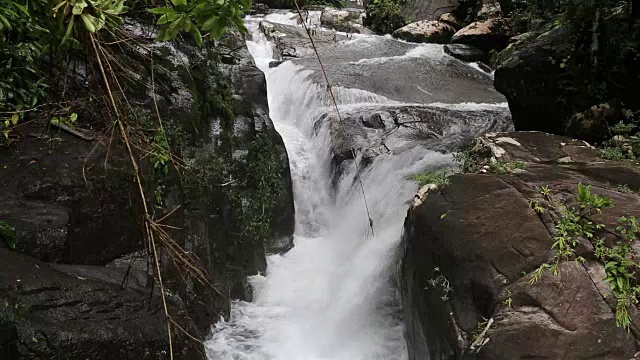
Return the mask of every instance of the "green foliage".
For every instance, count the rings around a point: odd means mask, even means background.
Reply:
[[[443,170],[436,170],[414,175],[411,179],[417,182],[421,186],[429,184],[434,184],[440,188],[449,185],[450,181],[448,172]]]
[[[494,173],[503,175],[510,173],[516,169],[520,169],[522,170],[526,169],[526,164],[521,161],[509,161],[505,162],[505,161],[498,160],[489,164],[489,171]]]
[[[174,40],[182,30],[190,34],[198,46],[202,45],[203,38],[215,39],[221,37],[230,26],[234,26],[244,32],[246,31],[243,21],[242,15],[251,8],[251,0],[171,0],[171,6],[157,7],[150,10],[153,14],[160,15],[157,24],[161,27],[156,39],[160,41]]]
[[[493,155],[491,149],[479,141],[475,141],[473,145],[469,148],[453,154],[453,157],[456,162],[460,163],[460,168],[463,173],[475,173],[480,172],[483,168],[489,164]]]
[[[15,228],[3,221],[0,221],[0,240],[6,244],[10,249],[15,249],[15,245],[16,233]]]
[[[611,199],[595,194],[591,191],[591,186],[585,186],[580,183],[577,188],[577,196],[578,208],[568,206],[564,204],[552,204],[560,214],[556,221],[553,239],[552,250],[554,250],[554,256],[551,262],[543,264],[533,272],[530,278],[530,284],[537,282],[543,275],[545,271],[551,271],[554,275],[558,275],[560,262],[574,260],[578,263],[582,263],[586,260],[581,257],[576,257],[575,248],[580,238],[584,238],[588,240],[594,240],[595,232],[605,226],[595,223],[587,218],[594,213],[599,213],[604,209],[615,206]],[[544,192],[548,192],[545,188]]]
[[[47,85],[45,80],[39,75],[40,63],[46,44],[40,41],[46,37],[48,30],[41,26],[41,17],[36,15],[43,5],[40,1],[28,2],[23,0],[18,2],[4,1],[0,4],[0,110],[6,113],[14,111],[21,117],[21,111],[35,105],[40,99],[44,98]],[[12,114],[7,117],[11,118],[14,126],[18,119]],[[4,118],[0,117],[0,121],[5,122],[5,131],[9,127]],[[3,131],[7,137],[8,132]]]
[[[117,26],[123,23],[121,15],[129,9],[124,4],[125,0],[63,0],[52,8],[53,17],[58,19],[65,25],[65,32],[61,39],[61,44],[66,43],[72,36],[74,32],[79,33],[84,31],[94,33],[104,28],[112,30]]]
[[[610,147],[608,146],[603,148],[598,149],[598,157],[602,159],[608,160],[619,161],[629,160],[629,156],[630,154],[620,147],[614,146],[616,147]]]
[[[617,326],[628,329],[631,321],[628,310],[629,307],[638,303],[640,292],[640,287],[635,275],[636,271],[640,266],[636,260],[637,255],[631,244],[637,240],[637,235],[640,231],[636,217],[622,217],[617,221],[620,225],[616,228],[622,239],[613,246],[609,247],[605,245],[604,240],[598,240],[595,245],[595,256],[605,264],[606,280],[610,284],[611,290],[616,299],[616,320]]]
[[[166,137],[163,131],[158,130],[154,136],[150,148],[149,153],[150,159],[154,169],[166,175],[168,174],[171,160],[171,155],[169,149],[169,145]]]
[[[460,168],[463,173],[468,173],[489,172],[501,175],[510,173],[517,169],[526,169],[526,163],[519,161],[506,161],[493,159],[493,154],[490,148],[480,141],[476,141],[471,147],[453,154],[453,157],[456,162],[460,163]]]
[[[384,34],[391,33],[397,29],[406,25],[406,21],[400,13],[406,0],[374,0],[369,3],[364,21],[366,26],[368,26],[377,33]]]
[[[596,239],[596,233],[604,229],[604,225],[593,222],[587,217],[614,206],[613,201],[606,197],[593,193],[590,186],[578,184],[576,201],[579,207],[569,207],[563,203],[554,203],[548,188],[544,186],[540,191],[558,212],[559,216],[556,220],[552,249],[554,253],[553,259],[548,263],[544,263],[530,275],[529,283],[533,284],[540,280],[546,271],[550,271],[557,276],[559,272],[559,264],[564,261],[575,260],[578,264],[586,262],[584,258],[577,256],[575,249],[579,239],[585,239],[594,244],[594,256],[603,263],[606,275],[606,279],[616,300],[616,323],[618,327],[629,329],[630,323],[629,307],[637,305],[640,299],[640,285],[636,278],[636,272],[640,267],[638,256],[633,247],[633,243],[637,241],[640,228],[637,218],[624,216],[618,219],[617,233],[620,239],[611,246],[607,245],[603,239]]]
[[[275,213],[282,195],[284,186],[278,158],[277,150],[272,140],[266,134],[259,134],[256,138],[249,146],[247,157],[247,165],[245,181],[246,188],[251,190],[250,198],[246,198],[244,211],[245,223],[251,225],[246,230],[248,236],[264,239],[268,239],[272,236],[273,228],[271,222],[277,216]]]
[[[72,113],[68,118],[64,116],[56,116],[51,118],[50,123],[50,124],[55,125],[64,125],[73,128],[78,116],[77,113]]]
[[[627,120],[627,122],[621,121],[608,129],[613,137],[604,143],[602,147],[598,151],[598,156],[603,159],[618,161],[630,160],[633,161],[640,158],[640,135],[638,132],[637,134],[638,126],[635,121],[634,115],[630,111],[625,111]]]

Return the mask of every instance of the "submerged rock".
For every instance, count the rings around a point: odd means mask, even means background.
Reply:
[[[406,41],[422,43],[434,43],[443,44],[448,43],[455,32],[455,28],[450,25],[443,22],[428,20],[423,20],[405,26],[395,31],[392,36]]]
[[[503,19],[496,18],[484,21],[480,21],[472,23],[463,28],[454,34],[451,40],[452,43],[455,43],[471,45],[487,53],[492,50],[501,50],[506,47],[511,36],[511,28],[507,21]]]
[[[402,239],[401,290],[404,308],[410,359],[468,358],[502,360],[527,358],[574,359],[593,357],[630,360],[636,352],[640,314],[631,306],[631,332],[616,327],[615,302],[606,282],[603,266],[591,256],[593,249],[588,240],[580,239],[576,254],[587,259],[583,265],[570,260],[560,263],[558,277],[547,271],[537,283],[530,285],[531,272],[552,258],[554,220],[553,209],[538,214],[531,208],[530,200],[545,202],[540,189],[547,186],[552,197],[569,201],[575,197],[578,183],[591,184],[593,192],[612,198],[616,208],[607,209],[596,219],[611,229],[616,229],[618,218],[623,215],[640,217],[640,195],[634,192],[640,190],[640,171],[631,164],[597,162],[595,149],[581,141],[536,132],[488,134],[482,141],[501,162],[524,161],[525,168],[506,174],[469,174],[451,176],[449,185],[427,193],[408,212]],[[632,191],[619,190],[623,183]]]

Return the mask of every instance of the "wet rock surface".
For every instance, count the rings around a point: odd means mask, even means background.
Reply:
[[[512,34],[510,26],[505,19],[493,18],[488,20],[471,23],[454,34],[451,40],[452,43],[464,44],[473,46],[487,53],[493,50],[502,50],[508,45],[508,41]]]
[[[488,62],[488,56],[482,51],[470,45],[460,44],[448,44],[444,46],[444,52],[460,60],[468,62]]]
[[[126,268],[101,270],[96,267],[93,273],[88,267],[66,265],[66,274],[47,264],[5,249],[0,249],[0,347],[0,354],[3,359],[130,359],[134,358],[163,359],[167,357],[166,325],[160,297],[157,291],[153,294],[136,286],[120,287]],[[182,334],[175,334],[174,342],[175,355],[179,358],[200,358],[199,349]],[[172,305],[179,307],[180,302],[168,297]],[[176,311],[174,320],[181,322],[181,314]]]
[[[393,34],[394,37],[407,41],[421,43],[429,43],[444,44],[448,43],[455,32],[455,28],[447,23],[436,21],[425,20],[413,23],[396,30]]]
[[[527,168],[504,175],[488,174],[452,175],[450,185],[424,193],[409,211],[404,230],[401,272],[401,286],[411,359],[435,358],[503,359],[526,358],[579,359],[589,357],[620,359],[631,359],[636,352],[637,327],[640,319],[633,307],[631,333],[616,327],[615,304],[606,282],[602,264],[579,250],[587,259],[583,265],[573,261],[561,262],[558,277],[548,272],[535,284],[529,284],[530,273],[552,257],[554,218],[547,212],[539,215],[530,208],[529,199],[542,201],[539,189],[547,185],[553,196],[569,201],[575,197],[578,183],[591,184],[595,193],[610,197],[617,206],[607,210],[596,220],[605,224],[607,229],[615,229],[620,216],[640,216],[640,172],[634,164],[597,161],[595,150],[582,141],[535,132],[488,134],[483,140],[502,161],[524,161]],[[443,275],[453,289],[444,300],[442,290],[429,285],[429,281]],[[492,319],[486,334],[487,343],[473,351],[469,349],[475,337],[487,326],[486,319]],[[630,190],[620,190],[623,184]]]

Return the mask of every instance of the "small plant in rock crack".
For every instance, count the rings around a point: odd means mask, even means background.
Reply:
[[[501,161],[499,160],[489,164],[489,171],[500,175],[504,175],[512,172],[517,169],[526,170],[526,164],[521,161]]]
[[[640,136],[638,132],[638,125],[633,118],[633,114],[628,119],[629,123],[621,122],[609,128],[612,138],[601,145],[600,149],[598,151],[598,157],[608,160],[620,161],[627,160],[637,160],[640,156]]]
[[[636,271],[640,266],[637,259],[638,255],[632,247],[632,243],[637,240],[637,234],[640,233],[640,227],[636,218],[623,216],[618,221],[619,225],[616,229],[621,237],[613,247],[609,247],[604,244],[604,240],[598,240],[595,244],[595,256],[604,263],[607,281],[610,285],[611,291],[616,300],[616,325],[625,329],[629,329],[631,321],[628,310],[630,306],[638,304],[640,293],[640,287],[635,275]]]
[[[442,170],[438,170],[434,171],[430,171],[414,175],[411,179],[419,183],[420,187],[429,184],[434,184],[440,188],[446,186],[450,184],[449,175],[448,171]]]
[[[548,200],[552,199],[551,198],[551,189],[546,185],[539,187],[539,193],[543,196]]]
[[[555,205],[560,214],[556,221],[552,247],[555,252],[552,262],[543,264],[533,272],[528,283],[534,284],[544,275],[545,271],[550,271],[556,276],[559,271],[559,266],[562,261],[567,261],[573,258],[578,264],[584,263],[585,259],[580,256],[576,257],[575,248],[580,238],[585,238],[590,241],[593,240],[596,231],[602,229],[604,225],[594,223],[586,217],[595,213],[599,213],[606,208],[612,207],[613,203],[611,199],[592,193],[591,186],[585,186],[580,183],[577,188],[578,192],[577,199],[579,208],[571,207],[561,203]]]
[[[529,199],[529,207],[534,210],[537,214],[543,214],[545,211],[545,209],[541,206],[539,201],[535,199]]]
[[[503,305],[508,306],[506,307],[512,308],[512,295],[511,291],[507,289],[506,292],[507,298],[503,301]]]
[[[489,164],[493,155],[492,150],[477,139],[470,148],[465,149],[453,154],[453,159],[460,164],[460,168],[463,173],[476,173],[483,169],[484,166]]]
[[[150,146],[149,155],[152,163],[155,170],[159,171],[166,175],[168,174],[171,156],[167,139],[163,132],[159,131],[154,135],[152,144]]]
[[[449,294],[453,289],[450,284],[449,280],[443,275],[437,266],[434,271],[436,277],[428,280],[429,284],[432,288],[437,288],[441,290],[442,294],[441,299],[445,302],[449,300]],[[425,289],[429,289],[428,285]]]

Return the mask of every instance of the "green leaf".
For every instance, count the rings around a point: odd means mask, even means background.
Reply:
[[[64,35],[61,41],[61,44],[65,44],[71,35],[74,24],[74,18],[72,17],[69,21],[69,23],[66,30]]]
[[[216,27],[218,23],[219,17],[215,16],[211,16],[207,21],[206,20],[202,26],[202,30],[206,31],[210,31],[215,27]]]
[[[72,123],[76,121],[78,116],[77,113],[72,113],[70,116],[69,121],[72,122]]]
[[[15,126],[18,122],[19,118],[19,114],[18,113],[14,113],[11,117],[10,119],[11,123]]]
[[[80,15],[82,14],[84,10],[88,5],[85,1],[79,1],[75,3],[72,10],[72,14],[75,15]]]
[[[178,6],[185,6],[187,5],[187,1],[185,0],[171,0],[172,4],[177,7]]]
[[[191,32],[192,36],[198,47],[201,47],[202,45],[202,37],[200,32],[194,25]]]
[[[4,241],[4,242],[10,249],[14,250],[15,248],[16,233],[15,228],[14,228],[5,222],[4,221],[0,221],[0,240]]]
[[[172,8],[168,7],[157,7],[159,8],[154,8],[149,10],[151,13],[159,15],[166,14],[174,11]]]
[[[96,32],[96,27],[94,23],[95,19],[94,17],[88,14],[81,14],[80,16],[84,23],[86,30],[93,33]]]

